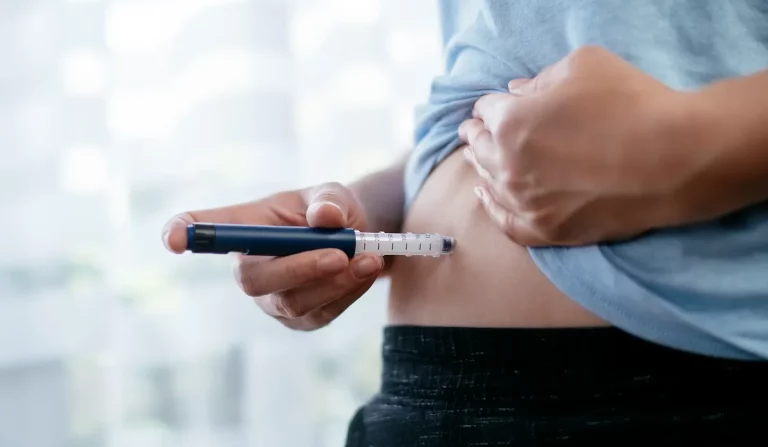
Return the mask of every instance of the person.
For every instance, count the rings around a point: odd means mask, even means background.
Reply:
[[[240,286],[267,313],[294,330],[314,330],[329,324],[365,293],[378,277],[389,276],[391,282],[380,391],[351,418],[347,446],[522,445],[678,445],[706,440],[707,445],[735,445],[760,434],[768,388],[768,207],[768,10],[760,0],[696,0],[628,2],[616,0],[464,1],[440,1],[446,72],[434,80],[428,103],[419,111],[414,150],[392,166],[345,186],[335,182],[277,194],[248,203],[178,214],[163,229],[164,244],[174,253],[185,250],[185,225],[197,221],[355,228],[368,231],[436,232],[455,237],[456,250],[450,258],[379,258],[367,254],[349,260],[339,251],[319,250],[281,258],[240,257],[236,277]]]

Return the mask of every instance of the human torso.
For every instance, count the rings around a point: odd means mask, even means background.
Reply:
[[[607,324],[604,311],[602,319],[577,303],[587,302],[575,293],[562,293],[568,275],[554,268],[547,271],[546,258],[532,260],[530,251],[509,240],[492,225],[476,201],[472,188],[478,180],[455,151],[460,145],[455,128],[470,115],[473,102],[486,93],[504,91],[509,79],[532,76],[581,45],[592,44],[602,45],[675,89],[694,89],[721,78],[749,74],[768,67],[768,3],[761,0],[697,0],[628,2],[620,0],[462,1],[441,1],[447,72],[434,80],[429,102],[421,109],[416,133],[417,146],[406,173],[407,231],[441,232],[457,238],[457,253],[449,259],[399,259],[393,264],[389,322],[431,325],[486,326],[586,326]],[[647,301],[659,318],[687,330],[687,317],[676,308],[665,314],[667,302],[657,303],[659,296],[620,296],[624,289],[613,287],[626,279],[612,276],[613,265],[601,258],[603,250],[593,248],[552,255],[572,267],[587,281],[593,281],[619,303],[614,312],[631,314]],[[711,350],[719,350],[724,335],[712,341]],[[709,337],[708,329],[691,325],[691,329]],[[631,246],[622,255],[636,253]]]
[[[479,179],[463,160],[460,151],[456,151],[438,167],[428,180],[410,210],[404,224],[404,231],[416,232],[434,232],[452,236],[458,241],[454,253],[448,257],[398,257],[392,262],[389,313],[389,323],[433,326],[498,327],[594,326],[606,324],[559,292],[544,276],[532,261],[526,249],[512,242],[494,226],[478,203],[472,189]]]

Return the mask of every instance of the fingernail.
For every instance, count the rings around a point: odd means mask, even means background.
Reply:
[[[167,227],[162,230],[162,236],[161,234],[162,241],[166,249],[170,249],[169,242],[170,230],[171,229]]]
[[[336,273],[344,269],[347,262],[345,258],[341,255],[337,253],[324,253],[318,261],[318,267],[322,272],[327,274]]]
[[[523,95],[523,87],[529,83],[532,79],[524,78],[519,79],[515,79],[511,80],[508,84],[508,89],[509,93],[517,95]]]
[[[360,260],[353,264],[352,268],[352,272],[357,278],[362,279],[366,278],[376,273],[381,270],[382,266],[382,261],[371,257],[367,257]]]
[[[474,192],[475,194],[480,200],[485,201],[485,195],[483,189],[480,187],[478,186],[474,188]]]

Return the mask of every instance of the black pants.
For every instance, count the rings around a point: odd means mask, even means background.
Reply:
[[[765,445],[768,428],[768,363],[725,360],[685,353],[645,342],[614,328],[564,329],[503,329],[387,327],[384,336],[381,391],[356,413],[349,427],[347,447],[368,447],[609,445],[614,446],[718,446]]]

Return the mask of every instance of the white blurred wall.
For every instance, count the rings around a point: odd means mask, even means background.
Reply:
[[[410,145],[414,106],[427,98],[431,77],[442,68],[435,0],[0,0],[0,447],[341,446],[349,418],[378,386],[380,329],[384,323],[387,283],[378,284],[334,325],[313,334],[292,333],[265,317],[235,287],[225,256],[171,256],[163,251],[158,232],[166,218],[179,211],[253,199],[275,191],[327,180],[346,181],[385,164]]]

